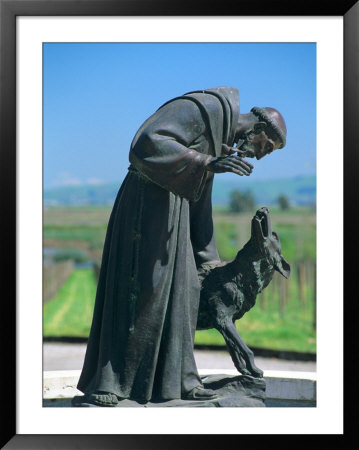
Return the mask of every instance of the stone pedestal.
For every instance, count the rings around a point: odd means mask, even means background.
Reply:
[[[219,395],[216,399],[204,401],[200,400],[183,400],[177,399],[159,403],[155,402],[149,402],[144,404],[140,404],[133,400],[126,399],[119,402],[116,407],[265,407],[265,393],[266,385],[263,378],[260,379],[245,375],[231,376],[218,374],[202,377],[202,382],[205,388],[214,390]],[[98,406],[88,403],[85,395],[83,396],[75,396],[72,401],[72,406],[77,407],[98,407]]]

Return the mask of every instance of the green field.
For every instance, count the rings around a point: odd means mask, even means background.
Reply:
[[[90,255],[101,253],[111,209],[105,206],[88,206],[84,207],[56,207],[46,208],[44,215],[44,247],[67,247],[72,246],[83,249],[88,250]],[[287,211],[281,211],[276,207],[271,207],[270,210],[273,228],[278,232],[282,245],[283,255],[292,262],[303,260],[316,260],[316,218],[315,213],[311,208],[305,207],[292,208]],[[213,216],[216,239],[221,260],[229,260],[233,258],[241,247],[246,243],[250,236],[250,225],[253,213],[229,214],[223,208],[214,209]]]
[[[280,275],[275,274],[277,284],[274,286],[269,285],[262,294],[258,295],[256,305],[239,320],[236,322],[237,328],[241,336],[248,346],[278,350],[285,350],[314,353],[316,352],[316,336],[314,324],[314,318],[315,314],[313,298],[314,293],[309,287],[305,293],[305,300],[300,300],[295,278],[289,282],[289,294],[286,300],[286,304],[281,306],[280,301],[279,288],[281,280]],[[196,332],[196,343],[204,345],[224,345],[224,341],[221,335],[215,330],[205,330]]]
[[[250,311],[237,323],[237,327],[242,337],[249,346],[283,350],[289,350],[315,353],[315,331],[313,327],[314,312],[312,303],[305,305],[298,299],[295,282],[291,284],[290,300],[285,308],[284,314],[280,313],[279,296],[277,291],[268,287],[268,295],[263,303],[263,293],[257,297],[257,305]],[[76,269],[60,289],[55,297],[44,304],[44,336],[88,337],[90,328],[95,298],[96,284],[92,269]],[[205,345],[224,345],[224,341],[221,335],[215,330],[203,330],[196,333],[195,343]]]
[[[302,207],[292,208],[284,212],[275,207],[270,207],[270,211],[272,227],[279,235],[282,247],[282,252],[286,259],[292,262],[304,260],[315,260],[316,256],[316,220],[315,213],[309,208]],[[254,213],[230,214],[222,210],[215,210],[213,216],[217,246],[222,260],[231,260],[249,239],[251,231],[251,220]]]
[[[45,303],[43,315],[43,332],[44,336],[62,336],[87,337],[89,333],[91,324],[96,290],[96,284],[92,269],[78,269],[73,272],[69,278],[58,291],[56,297]]]
[[[316,234],[315,215],[311,208],[291,208],[285,212],[270,207],[273,228],[279,233],[282,244],[283,255],[292,265],[291,279],[287,280],[276,274],[272,282],[264,292],[257,297],[257,305],[242,318],[237,324],[240,334],[249,346],[274,349],[299,351],[316,353],[315,319],[315,264]],[[45,247],[66,248],[72,247],[86,251],[90,259],[100,258],[107,225],[111,209],[107,207],[59,207],[46,209],[44,216],[44,239]],[[91,269],[77,269],[60,289],[55,297],[44,304],[44,336],[68,336],[87,337],[90,328],[96,288],[95,278]],[[253,214],[229,214],[223,210],[214,210],[214,222],[217,245],[222,260],[230,260],[250,237],[250,222]],[[196,343],[210,345],[225,345],[222,337],[215,329],[196,332]]]

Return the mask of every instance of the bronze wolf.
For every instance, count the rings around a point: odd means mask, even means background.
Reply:
[[[263,377],[263,371],[256,367],[253,353],[247,346],[237,332],[235,321],[240,318],[255,305],[257,295],[269,284],[273,277],[275,269],[287,279],[290,275],[290,266],[282,255],[280,241],[276,232],[272,230],[268,208],[264,207],[257,211],[251,222],[251,238],[238,253],[234,261],[227,263],[214,262],[199,267],[199,277],[202,285],[197,325],[198,330],[216,328],[223,336],[232,359],[237,370],[243,374],[259,377]]]

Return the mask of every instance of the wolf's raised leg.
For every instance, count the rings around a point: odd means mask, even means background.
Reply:
[[[245,361],[242,357],[240,353],[231,340],[223,333],[221,329],[217,329],[221,332],[226,342],[226,345],[234,365],[239,372],[244,375],[250,375],[250,372],[247,370]]]
[[[223,324],[218,324],[218,330],[222,334],[224,338],[233,361],[236,368],[243,374],[249,374],[255,377],[259,378],[263,376],[263,371],[256,366],[254,362],[254,354],[244,342],[238,333],[234,323],[230,319]]]

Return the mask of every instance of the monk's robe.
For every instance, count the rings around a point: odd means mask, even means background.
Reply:
[[[139,401],[179,399],[201,383],[194,358],[193,349],[200,293],[197,269],[201,264],[219,259],[213,232],[211,197],[213,174],[205,169],[211,157],[221,156],[222,143],[232,146],[239,112],[238,91],[233,88],[216,88],[189,93],[168,102],[161,107],[140,127],[132,142],[129,156],[130,164],[129,171],[118,193],[109,221],[104,247],[93,318],[84,365],[77,388],[86,393],[97,391],[111,392],[122,398],[130,398]]]

